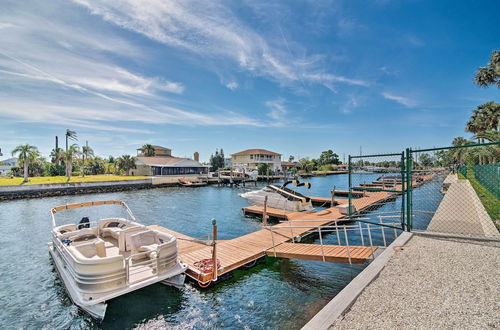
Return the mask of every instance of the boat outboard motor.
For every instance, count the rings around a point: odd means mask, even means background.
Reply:
[[[78,230],[85,228],[90,228],[90,221],[88,217],[83,217],[80,221],[78,226]]]

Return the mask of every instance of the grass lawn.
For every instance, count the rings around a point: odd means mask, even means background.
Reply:
[[[130,176],[108,175],[89,175],[84,177],[78,176],[74,176],[68,181],[65,176],[43,177],[30,177],[28,183],[23,183],[23,177],[5,178],[0,178],[0,186],[10,185],[35,184],[59,183],[76,182],[103,182],[107,181],[130,180],[135,180],[146,179],[149,177],[143,176]]]
[[[494,222],[497,220],[500,220],[500,203],[499,199],[483,186],[474,178],[467,178],[471,184],[486,210]],[[457,174],[460,179],[465,179],[465,177],[460,173]]]

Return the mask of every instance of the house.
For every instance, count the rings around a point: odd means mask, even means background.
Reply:
[[[281,162],[282,171],[284,172],[288,172],[289,171],[293,168],[297,168],[299,166],[298,163],[299,162]]]
[[[154,152],[155,156],[160,157],[172,157],[172,149],[171,149],[156,145],[152,145],[153,149],[154,147]],[[137,149],[137,156],[145,156],[144,151],[144,150],[142,147]]]
[[[233,168],[238,169],[245,169],[245,171],[251,171],[257,169],[259,164],[267,164],[271,170],[276,171],[281,171],[281,154],[267,150],[263,149],[250,149],[235,153],[231,155],[231,160]]]
[[[166,148],[159,146],[153,146],[155,150],[155,156],[151,157],[145,156],[142,148],[137,148],[138,154],[136,162],[136,169],[131,170],[132,175],[160,176],[173,175],[193,175],[208,174],[208,166],[202,164],[198,161],[193,159],[176,157],[172,156],[172,149]],[[194,159],[199,157],[195,152]]]
[[[11,170],[12,167],[18,166],[18,163],[17,158],[10,158],[0,162],[0,175],[4,175],[8,174]]]

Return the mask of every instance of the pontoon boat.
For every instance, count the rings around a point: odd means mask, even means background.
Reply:
[[[73,302],[92,316],[100,320],[104,318],[108,300],[158,282],[179,287],[183,286],[187,265],[177,261],[177,245],[176,238],[170,234],[150,229],[138,223],[125,202],[112,200],[81,203],[59,206],[51,209],[52,221],[52,240],[49,244],[49,250],[55,265]],[[125,209],[131,219],[119,218],[104,218],[92,223],[88,217],[83,217],[77,224],[56,225],[55,214],[61,211],[101,205],[119,205]]]

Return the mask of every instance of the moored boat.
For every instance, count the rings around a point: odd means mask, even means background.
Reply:
[[[181,186],[188,187],[195,187],[206,186],[207,184],[207,182],[201,182],[203,181],[195,182],[194,182],[185,178],[179,178],[178,181]]]
[[[240,194],[240,196],[246,199],[251,203],[255,205],[262,206],[267,202],[267,206],[273,208],[299,212],[304,211],[312,211],[313,209],[312,203],[310,198],[301,194],[298,192],[285,187],[290,183],[294,183],[298,186],[306,186],[310,188],[310,183],[301,183],[297,180],[287,182],[281,186],[269,185],[261,189]]]
[[[58,272],[72,301],[79,307],[98,320],[102,320],[105,315],[108,300],[158,282],[178,287],[183,286],[187,265],[177,260],[177,242],[175,237],[166,233],[149,229],[137,222],[134,216],[126,204],[122,201],[110,200],[80,203],[58,206],[51,209],[52,221],[52,240],[49,244],[49,251]],[[118,205],[124,208],[130,219],[118,217],[97,219],[94,223],[86,215],[77,223],[60,225],[56,224],[55,215],[60,212],[86,207],[93,207],[103,205]]]

